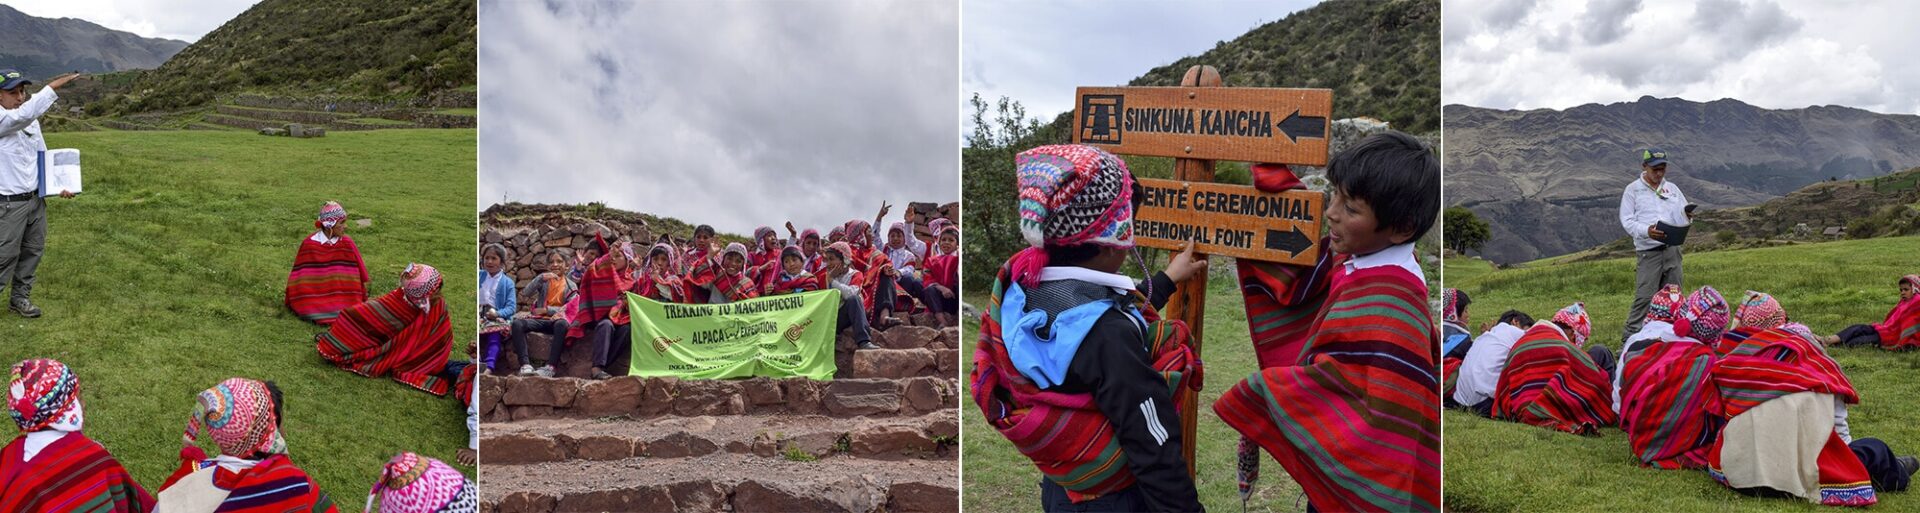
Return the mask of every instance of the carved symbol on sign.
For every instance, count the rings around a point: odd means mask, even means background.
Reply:
[[[1265,240],[1267,249],[1286,251],[1292,256],[1296,256],[1301,252],[1312,247],[1313,242],[1298,226],[1294,226],[1290,232],[1268,229]]]
[[[1096,144],[1121,144],[1122,136],[1121,114],[1124,110],[1124,95],[1084,95],[1080,111],[1083,117],[1081,121],[1082,131],[1080,139],[1083,143]]]
[[[1310,117],[1300,116],[1297,109],[1275,125],[1292,141],[1297,143],[1300,137],[1322,138],[1326,131],[1327,117]]]

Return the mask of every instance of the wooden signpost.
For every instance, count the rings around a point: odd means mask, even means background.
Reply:
[[[1264,261],[1311,265],[1318,257],[1324,194],[1310,191],[1262,192],[1250,186],[1215,184],[1214,160],[1324,166],[1328,160],[1332,91],[1324,89],[1223,88],[1220,73],[1212,66],[1195,66],[1186,71],[1180,87],[1083,87],[1076,90],[1073,142],[1107,149],[1114,154],[1175,157],[1174,180],[1140,180],[1146,200],[1135,216],[1135,238],[1142,245],[1177,251],[1193,240],[1199,259],[1214,254]],[[1166,317],[1186,321],[1195,358],[1200,358],[1203,336],[1207,273],[1199,273],[1180,284],[1167,306]],[[1184,450],[1190,474],[1195,473],[1196,405],[1191,398],[1180,405]]]

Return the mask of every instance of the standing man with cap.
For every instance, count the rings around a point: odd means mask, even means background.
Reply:
[[[25,317],[38,317],[42,312],[29,301],[35,271],[45,245],[46,232],[45,201],[39,194],[38,169],[40,153],[47,149],[38,120],[58,98],[56,90],[81,75],[74,73],[55,78],[36,93],[29,93],[26,88],[33,83],[16,70],[4,69],[0,71],[0,141],[0,288],[11,286],[10,310]],[[61,197],[72,197],[71,192],[61,191]]]
[[[1649,148],[1642,151],[1643,166],[1639,178],[1624,189],[1619,210],[1619,220],[1624,230],[1631,236],[1637,255],[1635,298],[1622,333],[1622,341],[1640,330],[1654,294],[1667,285],[1680,285],[1682,281],[1682,259],[1680,246],[1667,244],[1668,235],[1656,226],[1663,222],[1669,225],[1687,225],[1691,216],[1686,198],[1675,185],[1664,180],[1668,164],[1666,151],[1659,148]]]

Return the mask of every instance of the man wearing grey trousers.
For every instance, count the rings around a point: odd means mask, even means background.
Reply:
[[[1642,151],[1643,164],[1640,176],[1624,190],[1619,211],[1619,220],[1624,230],[1631,236],[1636,252],[1635,298],[1621,337],[1622,341],[1641,329],[1653,295],[1667,284],[1682,284],[1682,259],[1680,246],[1666,244],[1667,234],[1658,228],[1657,224],[1663,222],[1671,226],[1688,225],[1691,214],[1687,208],[1687,200],[1676,185],[1664,180],[1667,169],[1667,152],[1658,148],[1649,148]]]
[[[16,70],[0,68],[0,288],[11,287],[10,310],[25,317],[38,317],[42,312],[29,301],[35,273],[46,239],[45,201],[39,194],[38,176],[40,153],[47,150],[38,120],[58,98],[55,90],[77,77],[78,73],[60,76],[52,80],[36,93],[27,92],[27,87],[32,83]],[[72,197],[71,192],[61,191],[62,197]]]

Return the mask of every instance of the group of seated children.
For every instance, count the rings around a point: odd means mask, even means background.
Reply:
[[[315,336],[316,349],[324,359],[335,366],[368,377],[390,376],[395,380],[436,395],[444,395],[457,380],[464,389],[474,373],[465,369],[466,361],[448,361],[454,340],[451,319],[440,293],[442,280],[439,271],[425,264],[408,264],[401,273],[399,286],[384,295],[369,299],[367,289],[370,282],[368,270],[353,239],[346,234],[348,213],[339,203],[325,202],[314,224],[318,230],[302,241],[286,285],[285,305],[300,318],[328,328]]]
[[[824,239],[814,228],[796,233],[791,222],[785,224],[790,238],[782,240],[771,226],[755,229],[753,248],[738,242],[721,245],[712,226],[698,225],[691,240],[676,241],[665,235],[643,251],[632,241],[609,242],[598,237],[572,260],[558,249],[545,255],[546,269],[519,289],[505,269],[511,255],[502,244],[485,244],[478,276],[484,364],[492,370],[504,340],[521,362],[518,375],[554,376],[567,347],[584,341],[592,347],[591,379],[608,379],[621,371],[607,368],[630,350],[631,321],[624,303],[625,293],[671,303],[719,304],[759,297],[833,289],[842,295],[837,329],[846,330],[860,349],[874,349],[868,325],[884,329],[903,324],[897,314],[923,311],[932,314],[943,326],[957,323],[960,227],[942,218],[928,224],[936,239],[932,246],[916,238],[912,222],[893,222],[883,233],[875,227],[892,208],[884,203],[873,222],[855,219],[832,229]],[[536,367],[526,341],[530,333],[543,333],[552,337],[543,364]],[[529,298],[533,301],[523,309],[519,298]]]
[[[200,393],[185,428],[178,466],[154,494],[149,494],[101,444],[82,433],[85,417],[78,378],[68,366],[51,359],[31,359],[13,365],[7,407],[22,432],[0,451],[0,511],[26,513],[85,511],[146,512],[155,510],[229,512],[272,511],[339,511],[332,498],[290,459],[287,440],[282,436],[284,404],[282,392],[274,383],[232,377]],[[477,512],[477,491],[473,482],[443,462],[409,452],[394,456],[377,477],[366,505],[369,512],[377,499],[380,511],[400,513]],[[220,454],[210,456],[196,443],[203,432],[212,439]]]
[[[1914,456],[1898,456],[1880,439],[1852,436],[1847,410],[1863,398],[1826,348],[1839,343],[1904,347],[1884,341],[1911,340],[1920,277],[1910,275],[1899,280],[1902,298],[1883,324],[1854,326],[1836,336],[1820,337],[1804,324],[1790,322],[1785,308],[1770,294],[1749,291],[1733,306],[1710,285],[1685,295],[1677,285],[1667,285],[1653,297],[1644,325],[1626,339],[1618,356],[1604,346],[1585,344],[1590,327],[1582,305],[1577,303],[1536,324],[1522,312],[1510,311],[1447,353],[1446,407],[1578,434],[1591,435],[1610,425],[1626,431],[1631,455],[1643,466],[1665,469],[1705,469],[1714,480],[1749,496],[1800,498],[1825,505],[1862,506],[1877,503],[1876,493],[1904,491],[1920,463]],[[1464,292],[1448,289],[1442,306],[1450,331],[1464,331],[1470,300]]]

